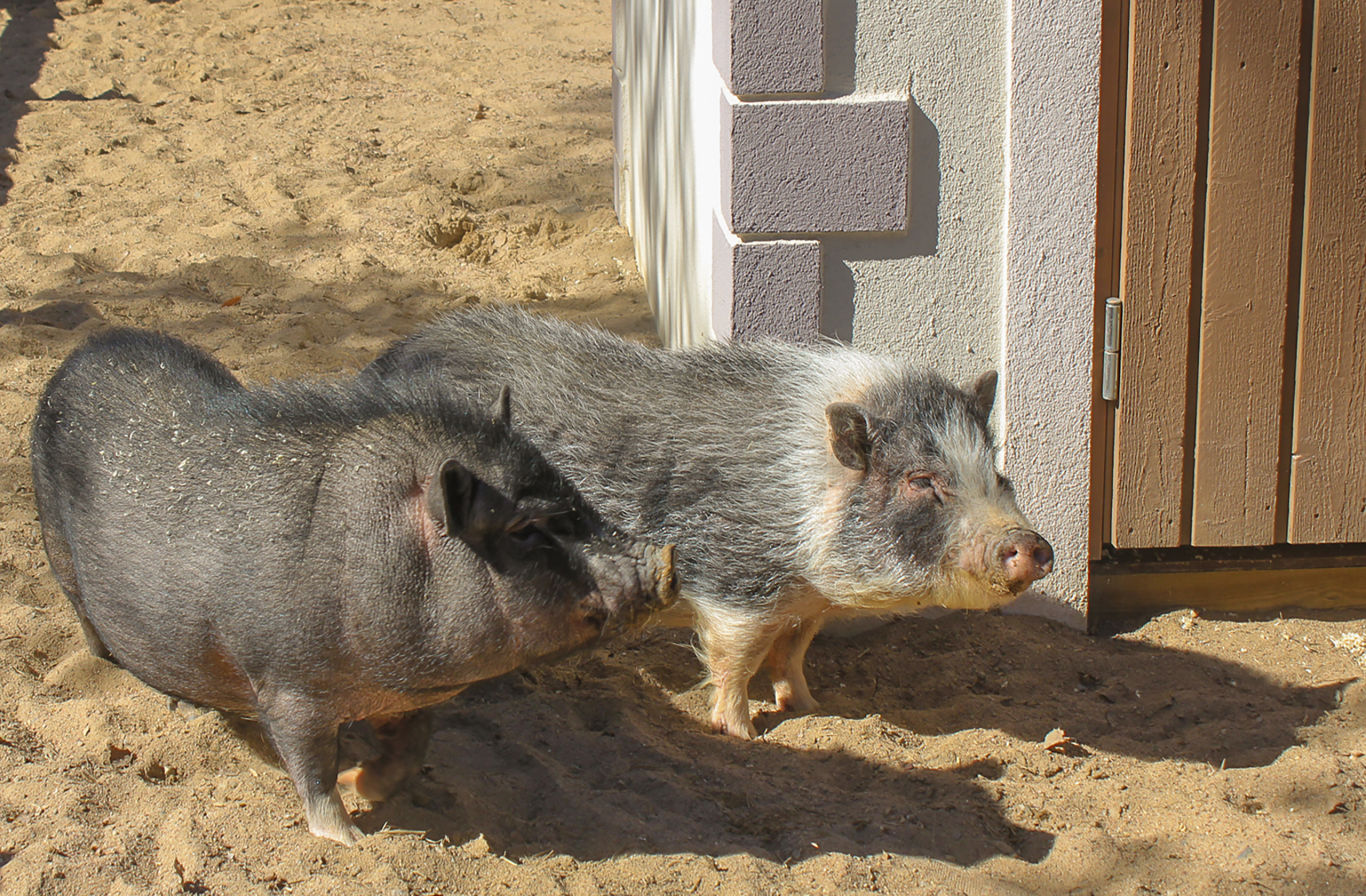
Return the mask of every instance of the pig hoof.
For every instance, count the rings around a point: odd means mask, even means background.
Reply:
[[[307,801],[305,814],[310,832],[316,836],[335,841],[346,846],[354,845],[361,839],[362,833],[352,820],[342,803],[339,795],[334,787],[332,793],[312,801]]]
[[[819,703],[809,695],[785,694],[779,694],[774,696],[777,710],[781,712],[790,712],[798,714],[809,714],[819,709]]]
[[[711,727],[714,732],[731,736],[746,740],[752,740],[757,737],[757,730],[750,719],[728,719],[716,712],[711,719]]]
[[[309,831],[318,837],[332,840],[344,846],[353,846],[362,838],[362,831],[347,819],[344,823],[338,822],[327,823],[317,822],[309,822]]]

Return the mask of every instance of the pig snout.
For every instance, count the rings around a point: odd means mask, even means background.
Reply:
[[[636,627],[652,614],[673,604],[678,596],[678,584],[674,561],[674,545],[659,546],[636,543],[626,552],[590,556],[590,567],[598,588],[591,599],[605,635]]]
[[[1032,530],[1018,529],[1008,532],[997,550],[997,558],[1007,588],[1014,593],[1019,593],[1035,581],[1049,574],[1052,570],[1054,555],[1051,545],[1043,538]]]
[[[975,538],[969,539],[956,554],[955,565],[990,590],[1001,596],[1018,595],[1030,585],[1051,572],[1054,559],[1052,546],[1036,532],[1026,527],[1018,526],[995,531],[987,530],[979,531]]]

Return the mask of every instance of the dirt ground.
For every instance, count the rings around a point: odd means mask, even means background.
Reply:
[[[442,709],[426,767],[410,792],[381,807],[351,802],[368,837],[350,850],[308,835],[293,788],[248,727],[212,712],[187,712],[84,649],[74,617],[46,568],[32,501],[26,433],[40,387],[65,355],[92,331],[112,323],[160,328],[208,347],[249,382],[353,370],[434,313],[467,303],[515,301],[650,340],[652,330],[628,239],[611,214],[609,0],[442,0],[246,3],[225,0],[0,2],[0,420],[0,841],[0,890],[7,894],[372,894],[997,893],[1362,894],[1366,882],[1366,625],[1359,616],[1305,615],[1238,621],[1177,612],[1089,636],[1026,617],[961,614],[899,621],[854,639],[817,641],[809,673],[822,710],[799,718],[760,702],[762,739],[746,744],[710,734],[690,632],[669,629],[479,686]]]

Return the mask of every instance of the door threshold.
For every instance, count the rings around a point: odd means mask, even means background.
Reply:
[[[1144,615],[1182,608],[1250,615],[1285,609],[1366,609],[1366,544],[1298,546],[1282,545],[1259,548],[1196,548],[1117,550],[1107,547],[1101,559],[1090,564],[1090,614],[1094,615]]]

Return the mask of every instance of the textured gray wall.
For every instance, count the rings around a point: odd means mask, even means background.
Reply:
[[[796,342],[811,342],[819,336],[821,276],[821,250],[819,242],[786,240],[736,243],[729,238],[718,223],[715,231],[714,294],[718,302],[731,301],[727,307],[717,309],[723,326],[729,326],[732,339],[741,340],[769,337]]]
[[[823,10],[822,0],[714,0],[713,30],[715,63],[722,77],[736,95],[813,94],[823,90],[825,78]]]
[[[833,0],[827,5],[828,82],[831,90],[847,90],[853,98],[899,95],[911,97],[909,219],[904,233],[873,236],[832,236],[825,240],[825,282],[823,328],[829,334],[938,368],[961,382],[1000,364],[1007,92],[1006,63],[1006,0],[979,0],[970,4],[920,3],[885,0]]]
[[[908,116],[905,102],[782,101],[724,104],[721,154],[732,162],[728,178],[722,182],[721,206],[733,233],[744,234],[859,232],[904,230],[907,223]]]
[[[1011,170],[1007,224],[1007,289],[1003,327],[1005,400],[1003,464],[1015,474],[1020,504],[1047,534],[1056,551],[1055,569],[1016,609],[1047,614],[1077,626],[1084,623],[1087,606],[1091,497],[1092,398],[1094,382],[1091,376],[1096,299],[1094,288],[1101,5],[1093,0],[1033,0],[1017,4],[1012,18],[1011,123],[1009,131]]]

